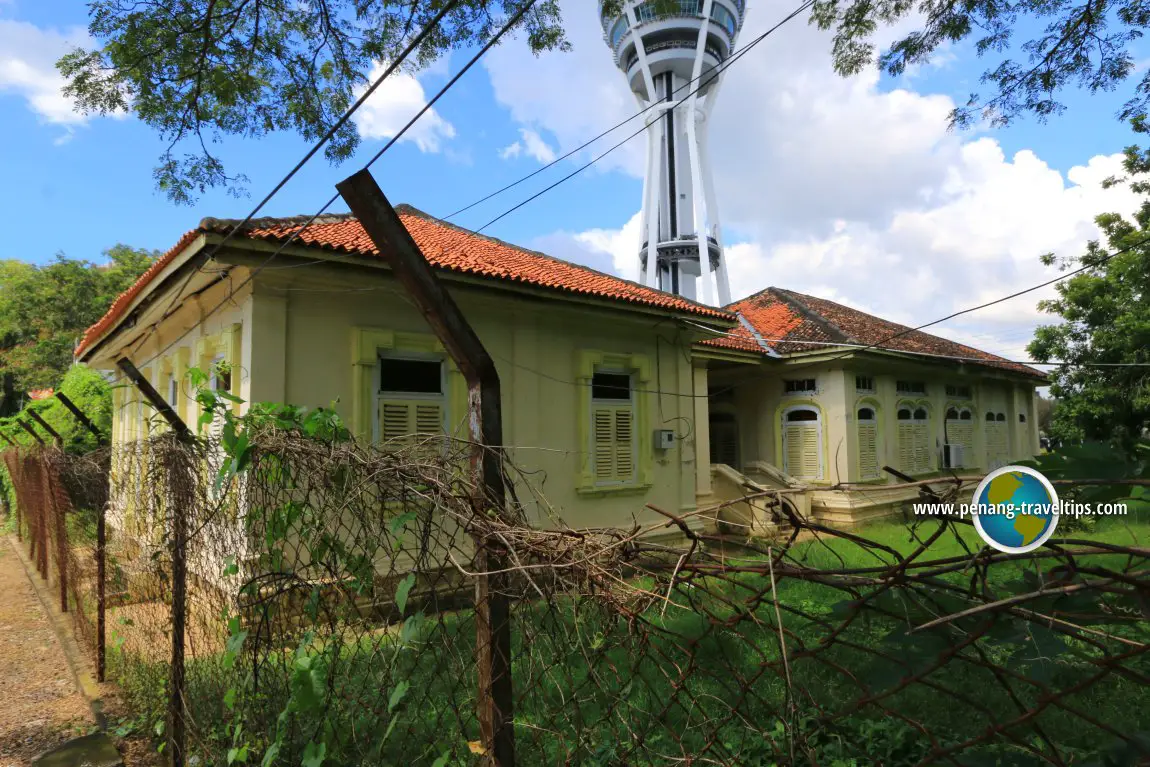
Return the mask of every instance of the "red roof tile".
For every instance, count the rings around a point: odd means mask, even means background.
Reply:
[[[735,318],[727,311],[701,304],[582,266],[522,248],[451,225],[406,205],[398,205],[396,209],[412,237],[432,265],[447,271],[485,277],[581,295],[729,321]],[[380,256],[359,222],[350,215],[322,216],[301,232],[295,241],[302,245],[335,252],[374,257]],[[115,325],[129,305],[163,268],[200,233],[227,233],[237,222],[205,218],[197,229],[184,235],[176,246],[159,259],[129,290],[119,296],[102,319],[88,329],[76,350],[79,355],[98,337]],[[303,226],[307,217],[254,219],[233,240],[251,239],[282,243]]]
[[[878,349],[941,357],[963,358],[969,362],[1043,378],[1045,374],[1035,369],[974,348],[882,319],[828,300],[772,287],[725,307],[739,314],[754,327],[758,334],[772,349],[782,354],[821,348],[834,348],[834,344],[853,345],[873,345]],[[725,337],[705,341],[709,345],[746,350],[750,341],[763,352],[754,336],[747,328],[740,326]]]

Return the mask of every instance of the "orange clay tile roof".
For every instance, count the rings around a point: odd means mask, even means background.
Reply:
[[[601,272],[516,246],[454,226],[407,205],[398,205],[396,210],[410,234],[432,265],[446,271],[485,277],[573,294],[599,298],[731,322],[735,318],[725,310],[704,305]],[[120,320],[126,309],[153,279],[199,235],[207,233],[226,234],[238,221],[204,218],[197,229],[187,233],[126,291],[115,300],[106,314],[86,332],[76,350],[77,356]],[[295,243],[336,253],[375,257],[380,256],[359,222],[350,214],[321,216],[300,233]],[[308,217],[252,219],[233,240],[247,239],[282,244],[307,221]]]
[[[835,344],[875,345],[879,349],[943,357],[973,358],[965,361],[1045,379],[1045,374],[1035,369],[962,344],[906,327],[824,299],[772,287],[726,306],[755,328],[759,337],[780,354],[824,348],[833,349]],[[704,341],[706,345],[765,353],[755,336],[743,324],[724,337]]]
[[[43,389],[34,389],[27,392],[28,399],[37,400],[46,400],[54,395],[54,388],[45,388]]]

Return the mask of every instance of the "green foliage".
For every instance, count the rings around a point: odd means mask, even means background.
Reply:
[[[1039,308],[1062,319],[1058,324],[1039,327],[1028,351],[1037,361],[1063,360],[1071,364],[1053,370],[1051,391],[1058,401],[1050,428],[1053,435],[1067,441],[1088,440],[1111,440],[1129,451],[1150,424],[1150,367],[1122,367],[1132,363],[1150,364],[1150,213],[1150,196],[1130,221],[1116,214],[1103,214],[1096,219],[1106,238],[1106,245],[1092,240],[1081,257],[1061,264],[1062,268],[1078,267],[1085,270],[1057,284],[1058,298],[1040,302]],[[1128,149],[1124,165],[1130,177],[1113,183],[1130,182],[1133,189],[1146,195],[1150,163],[1137,149]]]
[[[0,429],[11,439],[19,444],[29,446],[35,444],[33,438],[15,422],[19,419],[29,422],[28,411],[34,411],[63,437],[65,450],[77,453],[89,452],[96,447],[96,438],[87,430],[55,396],[41,400],[34,400],[28,403],[24,409],[12,416],[0,418]],[[77,364],[69,368],[58,385],[58,391],[68,396],[79,409],[86,414],[100,432],[106,436],[110,434],[112,419],[112,387],[100,373],[86,366]],[[36,430],[46,442],[51,440],[39,426],[35,425]]]
[[[60,380],[72,365],[74,346],[84,331],[104,314],[116,296],[128,288],[150,265],[158,253],[118,245],[104,252],[108,262],[99,264],[58,255],[54,261],[42,266],[12,260],[0,262],[0,373],[3,385],[0,415],[10,415],[20,408],[25,391],[60,386]]]
[[[951,123],[967,127],[987,118],[994,127],[1004,126],[1027,113],[1042,120],[1062,112],[1065,106],[1057,100],[1058,93],[1067,86],[1076,86],[1092,92],[1114,90],[1137,70],[1130,45],[1150,26],[1150,17],[1138,0],[1123,0],[1103,6],[1092,3],[1045,2],[1038,0],[1003,3],[992,0],[972,0],[963,3],[911,2],[904,0],[816,0],[812,9],[812,19],[821,29],[834,31],[832,52],[836,70],[843,75],[856,74],[875,60],[875,39],[881,28],[909,22],[910,26],[877,58],[880,69],[895,77],[909,68],[927,62],[942,48],[972,40],[977,55],[999,57],[999,62],[984,73],[981,80],[992,89],[986,97],[974,92],[967,103],[951,111]],[[1150,99],[1150,72],[1142,77],[1119,116],[1139,130]],[[1015,35],[1025,29],[1026,38]],[[1007,55],[1013,49],[1018,57]]]
[[[92,50],[74,50],[57,63],[67,82],[65,90],[86,113],[131,112],[158,133],[167,147],[154,171],[157,186],[175,202],[188,203],[211,187],[224,186],[234,194],[243,194],[244,176],[231,174],[208,147],[223,134],[259,137],[278,131],[293,131],[311,143],[326,133],[366,87],[367,75],[378,62],[393,60],[399,52],[443,8],[440,2],[385,0],[320,0],[304,3],[251,3],[244,0],[178,0],[173,3],[124,4],[115,0],[97,0],[89,4],[89,33],[99,44]],[[409,60],[412,67],[422,67],[449,50],[483,44],[525,0],[461,0]],[[518,25],[534,52],[566,46],[557,0],[540,0]],[[360,140],[354,122],[347,122],[325,147],[325,156],[334,163],[351,157]]]

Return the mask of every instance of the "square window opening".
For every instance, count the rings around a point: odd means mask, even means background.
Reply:
[[[632,393],[631,376],[625,373],[611,372],[595,372],[592,377],[591,388],[591,395],[593,400],[609,402],[621,402],[630,401]]]
[[[379,391],[385,393],[419,394],[437,396],[443,396],[443,379],[442,360],[430,359],[416,359],[392,357],[380,357],[380,376]]]
[[[817,390],[816,379],[788,379],[784,381],[784,393],[814,392]]]

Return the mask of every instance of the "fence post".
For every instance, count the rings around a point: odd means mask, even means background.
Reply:
[[[96,644],[97,681],[103,683],[106,675],[106,562],[106,503],[100,505],[98,512],[96,534],[97,538],[96,545],[97,609]]]
[[[429,264],[368,170],[364,169],[337,184],[337,189],[382,256],[386,257],[395,275],[457,365],[467,382],[469,393],[468,421],[473,448],[472,465],[482,481],[483,497],[476,501],[500,512],[505,512],[502,449],[501,395],[499,377],[493,361],[449,293],[443,287]],[[487,574],[504,570],[501,554],[480,531],[476,531],[476,601],[478,716],[486,763],[500,767],[512,767],[515,762],[514,747],[510,609],[505,587],[506,574]]]
[[[48,453],[41,453],[41,470],[43,490],[45,498],[44,507],[46,515],[50,515],[54,528],[56,567],[60,591],[61,611],[66,613],[68,609],[67,600],[67,541],[65,515],[65,510],[56,491],[58,480],[52,460],[46,457]]]
[[[171,503],[172,517],[172,530],[170,546],[172,561],[171,648],[168,711],[169,718],[168,739],[171,767],[184,767],[186,760],[185,650],[187,525],[186,508],[180,503]],[[187,426],[128,358],[121,358],[116,364],[140,392],[168,423],[181,443],[190,441],[191,432]],[[178,497],[175,485],[188,470],[181,462],[180,466],[167,466],[168,483],[173,486],[172,498]]]

